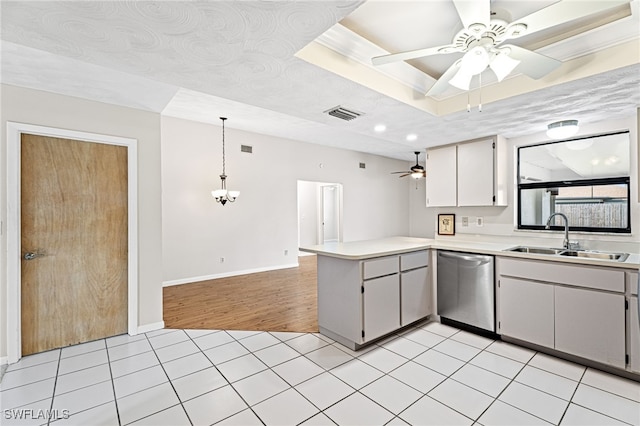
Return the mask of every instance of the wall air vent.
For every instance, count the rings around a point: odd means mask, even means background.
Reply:
[[[241,152],[250,153],[252,153],[252,146],[245,145],[241,145]]]
[[[359,162],[359,168],[364,169],[366,168],[366,164],[361,162],[360,164]]]
[[[362,113],[347,109],[341,106],[337,106],[323,112],[335,117],[346,121],[350,121],[364,114]]]

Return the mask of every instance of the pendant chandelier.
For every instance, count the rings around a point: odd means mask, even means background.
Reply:
[[[223,170],[220,176],[221,180],[221,189],[215,190],[211,192],[212,196],[215,198],[216,202],[220,203],[224,206],[228,202],[234,202],[241,193],[238,191],[228,191],[226,187],[226,183],[225,156],[225,123],[226,117],[219,117],[222,121],[222,150]]]

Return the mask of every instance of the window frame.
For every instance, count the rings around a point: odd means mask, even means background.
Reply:
[[[631,193],[630,176],[624,176],[604,178],[583,179],[543,182],[520,183],[520,174],[521,149],[552,144],[619,134],[629,133],[629,131],[624,131],[577,138],[547,142],[517,147],[517,163],[516,174],[517,178],[516,182],[517,192],[517,230],[548,230],[544,224],[538,225],[522,225],[522,207],[521,198],[523,190],[532,189],[546,189],[565,187],[587,186],[616,185],[622,184],[626,185],[627,209],[627,224],[626,228],[601,228],[578,226],[569,226],[572,231],[595,233],[604,233],[631,234]],[[560,231],[564,231],[564,226],[551,225],[549,230]]]

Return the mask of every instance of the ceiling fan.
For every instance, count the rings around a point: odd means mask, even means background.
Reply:
[[[393,172],[390,174],[402,174],[398,177],[402,178],[410,175],[412,178],[417,179],[424,177],[426,177],[426,172],[423,166],[418,163],[418,159],[420,152],[418,151],[413,152],[416,156],[416,164],[411,167],[409,171],[405,171]]]
[[[561,65],[560,61],[521,47],[503,43],[508,40],[531,34],[571,21],[579,19],[629,3],[629,0],[589,1],[560,1],[512,22],[508,12],[501,9],[491,11],[490,0],[452,0],[462,23],[464,28],[454,36],[451,44],[390,54],[372,58],[373,65],[378,65],[439,54],[464,53],[463,57],[450,66],[425,95],[430,96],[441,94],[451,85],[463,90],[468,90],[473,76],[480,74],[488,68],[494,72],[499,82],[515,70],[538,80]]]

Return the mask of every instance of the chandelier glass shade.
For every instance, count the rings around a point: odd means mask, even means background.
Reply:
[[[218,189],[211,192],[212,196],[215,198],[216,202],[220,203],[224,206],[228,202],[233,202],[237,199],[240,194],[240,191],[227,190],[226,186],[226,182],[227,174],[226,176],[225,145],[225,123],[226,117],[219,117],[222,121],[222,136],[223,170],[220,176],[221,182],[221,189]]]

